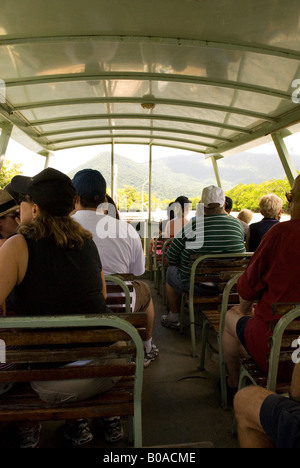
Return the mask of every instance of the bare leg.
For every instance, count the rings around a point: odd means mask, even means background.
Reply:
[[[260,422],[260,412],[262,404],[266,397],[273,393],[264,388],[256,386],[249,386],[244,388],[236,394],[234,401],[234,406],[238,429],[238,434],[240,446],[242,448],[274,448],[273,444],[265,434]]]
[[[239,377],[240,369],[239,358],[248,356],[244,348],[241,344],[236,334],[236,326],[238,321],[243,315],[240,311],[238,305],[228,310],[225,319],[225,326],[222,339],[222,343],[228,374],[228,385],[233,388],[237,387],[239,382]]]
[[[149,305],[145,310],[145,311],[147,314],[147,324],[145,341],[150,340],[152,337],[153,330],[154,324],[154,316],[155,318],[154,306],[152,298],[151,299]]]
[[[171,311],[175,314],[180,314],[181,296],[181,295],[176,292],[167,282],[166,284],[166,290],[169,307]]]

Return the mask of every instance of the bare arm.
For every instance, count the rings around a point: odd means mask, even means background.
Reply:
[[[300,402],[300,363],[297,363],[294,368],[291,386],[290,391],[290,397],[296,401]]]
[[[244,315],[252,315],[253,309],[253,303],[252,301],[248,301],[244,299],[240,296],[240,308],[239,306],[240,312]]]
[[[0,304],[2,304],[13,289],[15,285],[20,284],[24,277],[27,269],[28,261],[28,251],[26,241],[22,235],[16,235],[6,240],[0,250]]]
[[[101,270],[102,287],[102,293],[104,297],[105,300],[107,297],[107,292],[106,283],[104,275],[103,270]]]

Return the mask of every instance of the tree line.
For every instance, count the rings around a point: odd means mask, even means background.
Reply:
[[[285,197],[285,193],[291,190],[290,184],[287,178],[282,179],[272,179],[260,184],[250,183],[252,184],[238,184],[233,188],[225,192],[233,201],[233,210],[238,212],[246,208],[254,212],[259,212],[259,204],[260,198],[264,195],[271,193],[275,194],[283,200],[283,209],[286,210],[287,206],[287,202]],[[118,189],[118,207],[120,211],[147,211],[149,200],[148,192],[137,191],[134,186],[126,185],[122,188]],[[11,180],[15,175],[23,173],[21,164],[15,164],[5,160],[0,171],[0,188],[4,188]],[[151,196],[151,203],[153,211],[157,209],[166,210],[168,205],[174,200],[168,198],[161,200],[154,192]],[[192,201],[192,210],[196,210],[196,204],[200,202],[201,194],[200,195],[189,199]],[[177,195],[185,195],[183,192]],[[110,193],[110,188],[107,192]]]

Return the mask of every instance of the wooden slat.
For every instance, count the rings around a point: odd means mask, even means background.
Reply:
[[[7,350],[6,355],[6,364],[14,363],[23,364],[35,362],[37,363],[46,362],[48,363],[53,362],[63,362],[91,359],[109,358],[113,359],[117,357],[124,357],[124,355],[133,355],[135,352],[135,346],[110,346],[108,347],[89,347],[88,349],[80,348],[65,349],[53,348],[48,348],[46,354],[44,350],[35,349],[21,349]]]
[[[272,313],[275,315],[283,315],[287,313],[289,311],[296,306],[299,306],[300,304],[299,302],[295,302],[291,303],[274,303],[272,306]]]
[[[7,330],[0,330],[0,338],[5,341],[6,346],[23,345],[33,345],[46,344],[44,345],[59,344],[86,343],[95,343],[103,341],[104,336],[107,342],[113,342],[126,339],[127,335],[122,330],[102,328],[94,329],[86,328],[79,328],[70,332],[69,329],[61,328],[63,329],[43,330],[37,331],[33,334],[31,329]],[[135,314],[124,314],[122,317],[137,328],[144,327],[147,322],[147,313],[137,313]],[[70,320],[70,327],[72,324]]]
[[[111,330],[99,330],[77,331],[73,333],[62,329],[54,332],[44,331],[38,332],[34,334],[27,330],[25,331],[16,332],[16,334],[9,334],[9,332],[3,332],[0,336],[5,342],[7,346],[21,345],[42,345],[63,344],[86,343],[95,343],[103,341],[104,337],[109,342],[113,343],[113,342],[126,339],[127,334],[122,331],[113,329]]]
[[[107,294],[112,295],[112,294],[123,293],[123,289],[122,288],[119,284],[106,282],[107,292]],[[126,285],[130,292],[134,291],[133,290],[133,285],[129,282],[127,282]]]
[[[20,369],[11,371],[0,371],[0,382],[28,382],[38,380],[43,381],[65,379],[79,379],[99,377],[121,376],[126,375],[133,375],[135,370],[135,363],[130,363],[132,364],[93,366],[94,365],[84,366],[76,366],[53,369],[46,368],[42,369],[32,369],[24,370]]]

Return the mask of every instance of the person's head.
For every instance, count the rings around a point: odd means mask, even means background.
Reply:
[[[119,220],[120,219],[120,215],[119,214],[118,209],[112,197],[111,197],[107,194],[106,193],[105,200],[105,205],[106,203],[105,209],[106,207],[104,214],[108,215],[114,218]]]
[[[7,184],[4,188],[4,190],[6,190],[15,201],[18,205],[18,193],[13,190],[11,186],[11,183]]]
[[[259,208],[261,213],[264,217],[265,218],[276,218],[281,215],[283,204],[281,198],[274,194],[268,194],[266,195],[261,197],[259,204]]]
[[[99,205],[100,204],[105,202],[106,192],[106,182],[104,178],[101,173],[97,170],[89,169],[84,169],[76,173],[72,181],[76,190],[77,195],[76,200],[76,209],[80,204],[82,208],[87,208],[96,210]]]
[[[0,236],[5,239],[16,233],[18,226],[16,219],[19,215],[19,206],[11,195],[5,190],[0,190]]]
[[[225,209],[225,194],[222,188],[215,186],[211,185],[203,189],[201,197],[201,201],[204,205],[204,210],[205,214],[217,214],[226,213],[224,207]]]
[[[27,177],[19,175],[14,177],[11,182],[12,189],[19,194],[21,224],[18,231],[23,234],[29,234],[34,240],[39,240],[45,237],[53,236],[57,245],[64,247],[71,247],[76,248],[81,246],[85,237],[92,237],[87,232],[81,229],[78,223],[71,219],[70,214],[73,211],[76,192],[71,180],[68,176],[57,170],[52,168],[47,168],[33,177]]]
[[[173,209],[174,202],[170,202],[167,208],[167,215],[169,220],[175,219],[174,218],[174,207]]]
[[[248,224],[250,223],[253,217],[253,215],[252,211],[248,209],[243,209],[245,210],[240,211],[237,216],[238,219]]]
[[[296,219],[300,219],[300,175],[298,175],[293,184],[292,187],[291,191],[286,193],[286,197],[289,203],[288,209],[292,220]]]
[[[227,196],[225,198],[225,210],[229,215],[231,211],[233,206],[233,202],[231,198]]]
[[[187,197],[183,196],[178,196],[180,197],[177,197],[173,205],[174,213],[176,218],[177,217],[186,216],[189,212],[191,204],[192,203]]]

